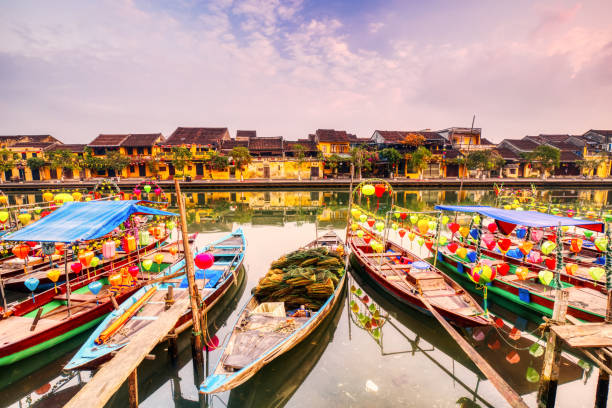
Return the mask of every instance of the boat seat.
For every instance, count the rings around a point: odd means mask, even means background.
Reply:
[[[435,274],[431,274],[436,276],[434,277],[415,277],[417,285],[421,292],[425,292],[435,290],[443,290],[447,288],[446,282],[444,280],[441,276]]]
[[[71,293],[70,297],[71,303],[72,301],[77,302],[85,302],[94,301],[96,300],[96,296],[92,294],[87,294]],[[53,299],[56,300],[67,301],[67,297],[65,293],[60,295],[54,296]]]

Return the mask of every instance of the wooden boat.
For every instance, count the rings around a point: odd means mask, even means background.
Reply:
[[[260,305],[255,296],[251,298],[241,312],[230,336],[224,345],[222,354],[213,374],[207,377],[200,387],[200,392],[206,394],[222,392],[236,387],[246,381],[254,375],[264,366],[276,358],[291,349],[302,341],[320,325],[330,314],[336,304],[340,300],[346,274],[343,273],[333,292],[319,309],[310,313],[310,317],[293,317],[277,316],[256,310]],[[340,239],[335,233],[328,233],[309,244],[304,248],[328,247],[333,248],[343,244]]]
[[[518,314],[528,314],[530,318],[541,320],[541,316],[552,316],[555,293],[555,289],[551,286],[540,283],[538,269],[530,265],[512,261],[511,257],[503,257],[495,252],[482,250],[484,257],[489,259],[492,268],[503,262],[508,263],[509,271],[505,276],[498,274],[488,287],[489,298],[496,303],[501,303]],[[568,314],[587,322],[595,322],[602,321],[605,315],[607,298],[600,286],[591,280],[560,273],[560,279],[563,286],[569,293]],[[536,227],[574,225],[595,230],[602,229],[603,225],[598,222],[560,217],[524,211],[505,211],[489,207],[467,206],[441,206],[435,208],[450,211],[476,212],[484,216],[500,220],[510,226],[519,225]],[[446,247],[441,247],[438,256],[438,261],[468,290],[478,293],[475,283],[470,279],[469,272],[477,265],[452,252]],[[515,273],[518,266],[527,266],[530,271],[524,279],[520,279]]]
[[[484,312],[478,304],[463,288],[444,273],[426,262],[414,254],[392,242],[387,242],[383,253],[374,252],[370,245],[356,235],[354,231],[350,231],[348,243],[351,250],[351,263],[353,267],[363,270],[368,277],[387,293],[404,304],[413,307],[426,314],[430,314],[421,299],[425,298],[445,319],[457,326],[462,327],[481,326],[490,324],[490,320],[484,316]],[[365,229],[364,233],[375,239],[381,237]]]
[[[172,287],[173,299],[180,299],[189,295],[185,274],[170,280],[142,287],[102,321],[75,355],[64,368],[68,370],[77,369],[91,369],[112,358],[112,354],[129,343],[130,338],[159,317],[165,311],[165,300],[168,296],[168,288]],[[224,295],[235,281],[243,262],[246,249],[246,242],[243,231],[239,229],[225,237],[203,248],[200,252],[213,253],[215,262],[206,272],[197,270],[196,281],[203,303],[203,313],[207,313]],[[179,333],[191,325],[191,312],[187,311],[177,322],[175,333]],[[184,268],[185,261],[181,260],[165,271],[165,275],[173,274]],[[122,325],[117,323],[124,318]],[[98,340],[104,337],[104,341]]]
[[[164,235],[157,240],[153,237],[151,244],[144,246],[138,246],[135,250],[128,252],[117,250],[116,255],[112,260],[108,259],[101,259],[97,267],[91,267],[83,268],[78,275],[71,270],[71,264],[78,262],[78,259],[68,262],[69,279],[71,280],[81,276],[86,276],[93,273],[99,274],[104,271],[117,267],[131,263],[150,252],[164,243],[167,239],[169,235]],[[36,291],[41,292],[54,287],[54,283],[49,278],[47,274],[51,268],[48,263],[42,262],[41,267],[31,272],[28,266],[28,274],[20,273],[19,275],[4,279],[4,285],[6,289],[14,291],[29,293],[24,281],[32,277],[39,279],[39,284]],[[57,283],[61,283],[65,281],[64,264],[59,262],[59,258],[54,264],[63,271]],[[70,260],[71,254],[68,255]],[[63,255],[61,259],[63,263]]]
[[[116,269],[106,271],[104,275],[93,276],[86,278],[69,281],[71,306],[68,311],[66,291],[67,287],[66,283],[57,286],[57,290],[51,289],[14,305],[5,313],[0,321],[0,366],[9,365],[45,350],[78,334],[96,325],[107,314],[114,308],[108,279],[108,275]],[[115,302],[122,302],[126,300],[142,286],[147,281],[138,277],[132,286],[120,287],[118,292],[114,296]],[[98,280],[103,286],[97,296],[89,291],[88,284]],[[161,250],[166,250],[175,243],[165,245]],[[135,258],[131,263],[137,263]]]

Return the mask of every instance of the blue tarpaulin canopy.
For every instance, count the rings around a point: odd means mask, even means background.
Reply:
[[[474,212],[495,219],[498,225],[505,233],[509,233],[516,225],[539,228],[565,226],[575,226],[599,232],[603,232],[604,228],[604,223],[597,221],[592,221],[567,217],[563,217],[532,211],[506,210],[488,206],[465,206],[443,205],[436,205],[435,209],[448,211],[467,212]]]
[[[169,216],[176,216],[177,214],[140,205],[138,200],[125,200],[123,201],[69,202],[40,220],[0,239],[6,241],[62,242],[67,243],[90,240],[100,238],[111,232],[133,214],[139,214]]]

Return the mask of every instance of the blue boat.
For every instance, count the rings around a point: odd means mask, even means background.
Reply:
[[[212,374],[208,376],[200,387],[200,392],[206,394],[223,392],[232,389],[245,382],[271,361],[289,350],[305,339],[324,321],[328,318],[341,297],[341,292],[344,287],[345,275],[343,266],[340,270],[341,276],[333,291],[319,308],[309,310],[308,306],[299,313],[285,312],[284,307],[284,302],[260,303],[254,295],[242,310],[231,334],[224,344],[221,356]],[[303,248],[327,247],[330,252],[337,250],[342,254],[343,243],[335,233],[329,232]]]
[[[80,369],[92,369],[111,359],[114,353],[129,343],[131,337],[158,318],[166,308],[166,300],[170,286],[174,300],[189,296],[187,278],[184,274],[162,282],[144,286],[124,302],[101,322],[74,356],[63,369],[69,370]],[[246,247],[244,232],[240,228],[227,236],[197,251],[194,256],[205,251],[214,255],[214,265],[205,270],[196,270],[195,277],[203,304],[203,313],[213,307],[223,296],[237,279],[237,275],[243,263]],[[174,330],[177,335],[192,325],[190,309],[178,321]],[[181,271],[186,264],[183,258],[169,267],[162,274],[168,276]]]

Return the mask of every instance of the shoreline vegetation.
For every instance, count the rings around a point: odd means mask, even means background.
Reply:
[[[575,177],[565,178],[559,177],[543,179],[539,178],[517,178],[513,179],[501,178],[438,178],[416,179],[398,177],[385,179],[395,187],[406,188],[463,188],[467,189],[480,188],[493,188],[494,184],[516,187],[528,187],[532,186],[556,188],[612,188],[612,178],[593,178]],[[249,179],[245,180],[235,179],[214,180],[208,179],[199,179],[180,182],[187,188],[191,190],[254,189],[279,188],[294,189],[321,188],[349,188],[350,178],[332,178],[318,179]],[[5,192],[16,191],[31,191],[35,190],[89,188],[94,186],[103,179],[92,178],[82,181],[77,179],[60,181],[56,180],[44,181],[10,182],[0,183],[0,190]],[[144,178],[123,178],[116,181],[119,187],[130,188],[139,184]],[[159,180],[158,184],[165,189],[173,190],[174,180]]]

